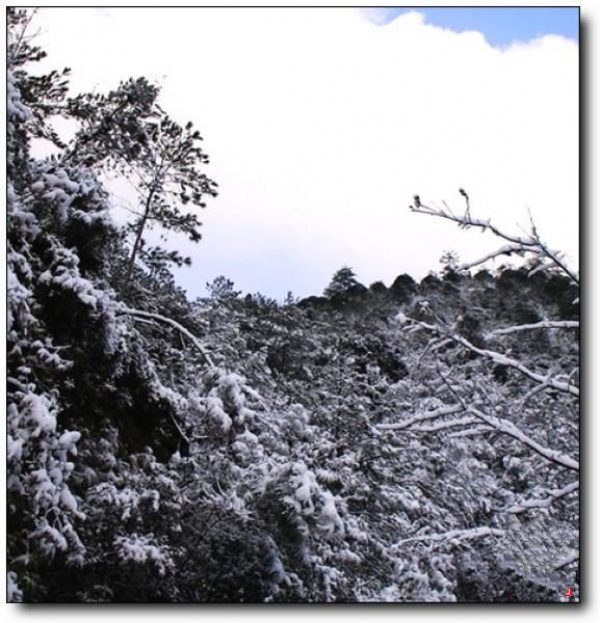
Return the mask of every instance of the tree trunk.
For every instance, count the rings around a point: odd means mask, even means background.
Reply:
[[[130,282],[134,267],[136,258],[141,245],[142,235],[147,221],[149,217],[152,199],[155,192],[155,184],[153,186],[146,201],[145,210],[140,222],[133,248],[128,264],[126,276],[126,283]]]

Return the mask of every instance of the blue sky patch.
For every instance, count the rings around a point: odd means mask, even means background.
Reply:
[[[381,25],[389,23],[401,15],[411,11],[416,11],[424,15],[426,23],[460,32],[475,30],[481,32],[489,43],[496,47],[504,47],[516,42],[527,42],[537,37],[549,34],[561,35],[579,41],[579,7],[478,7],[474,8],[458,7],[430,7],[390,8],[371,9],[368,14],[371,21]]]

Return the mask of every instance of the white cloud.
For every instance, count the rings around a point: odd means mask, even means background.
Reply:
[[[406,14],[384,26],[375,26],[353,9],[156,9],[102,10],[44,9],[45,41],[52,65],[71,65],[75,89],[107,89],[131,75],[145,75],[161,82],[163,107],[182,122],[192,119],[202,132],[212,164],[206,170],[220,184],[221,194],[203,213],[204,240],[190,249],[196,263],[179,274],[194,297],[205,283],[221,273],[233,279],[239,288],[282,298],[288,289],[301,296],[320,292],[340,265],[351,265],[365,285],[380,278],[388,283],[405,271],[417,278],[438,267],[442,251],[454,248],[464,260],[478,256],[495,244],[491,239],[410,213],[407,207],[414,193],[435,201],[445,199],[460,210],[459,186],[465,186],[471,197],[473,215],[491,217],[507,228],[528,223],[527,206],[531,209],[539,229],[551,245],[567,250],[575,262],[578,251],[578,47],[574,42],[553,35],[501,51],[489,46],[479,32],[458,33],[424,24],[419,13]]]

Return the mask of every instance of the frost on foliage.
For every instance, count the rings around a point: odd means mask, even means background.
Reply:
[[[313,472],[309,470],[303,462],[292,463],[290,470],[289,483],[290,494],[285,497],[284,501],[303,517],[312,519],[320,535],[330,537],[342,534],[344,530],[342,521],[338,513],[333,496],[330,492],[323,489],[319,485]]]
[[[39,235],[41,230],[38,219],[32,212],[28,204],[23,201],[16,191],[13,183],[7,179],[6,199],[7,217],[8,225],[9,239],[14,240],[18,237],[22,244],[32,240]],[[27,261],[25,257],[21,255],[17,255],[19,264],[23,267]],[[26,277],[31,278],[31,269],[27,267]]]
[[[297,403],[293,403],[286,408],[281,414],[281,432],[292,439],[307,440],[310,436],[310,414],[306,408],[302,405]]]
[[[235,441],[232,445],[231,448],[239,462],[244,465],[250,465],[251,462],[261,462],[264,458],[264,450],[257,436],[249,431],[247,430],[237,436]]]
[[[14,72],[8,68],[6,78],[6,106],[7,120],[10,122],[24,122],[31,117],[31,112],[28,106],[23,103],[20,91],[16,84]]]
[[[238,427],[245,427],[256,422],[256,412],[247,406],[250,401],[256,401],[258,396],[246,383],[244,378],[234,373],[230,373],[220,368],[213,368],[205,373],[197,389],[189,393],[189,402],[191,410],[196,414],[196,425],[202,425],[205,418],[222,433],[228,433],[234,424]]]
[[[8,571],[7,575],[6,598],[8,603],[17,603],[22,602],[23,598],[23,593],[18,584],[18,579],[16,573],[12,571]]]
[[[99,300],[103,298],[103,292],[94,287],[91,281],[81,276],[78,268],[79,262],[78,256],[72,251],[63,247],[59,247],[55,249],[54,259],[49,269],[42,273],[39,278],[40,283],[66,291],[72,292],[85,306],[90,307],[95,310]]]
[[[20,498],[25,502],[33,529],[29,533],[26,542],[19,547],[20,551],[37,551],[51,559],[59,551],[65,552],[71,564],[82,564],[85,549],[73,525],[75,519],[83,520],[86,516],[79,510],[79,503],[69,488],[68,481],[75,466],[69,458],[76,454],[79,433],[74,431],[57,432],[57,405],[53,398],[29,391],[25,393],[18,392],[12,396],[7,408],[7,484],[9,516],[18,512],[15,502]]]
[[[32,175],[35,180],[30,187],[30,201],[40,220],[49,226],[64,233],[66,223],[78,223],[87,228],[97,225],[110,229],[114,227],[109,212],[108,196],[93,170],[78,166],[74,167],[60,165],[53,158],[36,162],[32,166]]]
[[[572,579],[567,570],[557,569],[561,561],[573,552],[579,550],[579,544],[572,528],[567,524],[551,517],[541,511],[538,517],[525,523],[514,520],[513,528],[506,533],[506,537],[497,545],[497,563],[501,568],[516,571],[521,577],[553,589],[558,593],[566,583],[572,583]]]
[[[38,180],[31,185],[30,190],[39,201],[43,201],[46,206],[54,211],[60,223],[64,223],[67,219],[68,213],[68,209],[71,205],[79,190],[79,185],[71,181],[63,168],[52,172],[38,172]]]
[[[148,564],[156,569],[159,575],[163,575],[174,566],[170,548],[163,545],[158,545],[155,539],[150,535],[140,535],[135,534],[127,536],[117,536],[114,541],[113,545],[119,559],[123,562],[141,565]]]
[[[232,421],[223,408],[223,402],[219,397],[209,396],[205,399],[206,409],[206,414],[214,423],[218,424],[223,432],[228,432],[232,425]]]
[[[456,572],[452,555],[441,552],[437,552],[428,547],[424,548],[418,547],[408,555],[397,559],[396,568],[394,575],[395,587],[389,586],[384,589],[388,599],[392,597],[399,602],[456,602],[455,590]]]

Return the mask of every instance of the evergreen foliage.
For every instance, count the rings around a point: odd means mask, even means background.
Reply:
[[[259,294],[244,296],[223,276],[208,286],[210,296],[190,302],[176,285],[169,268],[186,260],[164,249],[146,249],[141,241],[149,222],[199,238],[197,216],[187,209],[215,193],[215,185],[197,166],[208,162],[192,125],[178,126],[157,105],[158,89],[143,79],[129,80],[110,93],[68,97],[67,71],[32,78],[25,67],[45,55],[27,36],[28,12],[9,8],[7,100],[7,524],[8,601],[35,602],[348,602],[565,601],[566,586],[579,595],[578,557],[579,365],[578,282],[547,254],[524,266],[472,273],[449,254],[443,271],[417,283],[407,274],[365,289],[348,266],[337,271],[323,296],[280,304]],[[140,214],[124,229],[110,219],[111,198],[98,175],[107,168],[114,174],[140,173]],[[56,113],[77,120],[81,126],[72,142],[65,145],[47,122]],[[42,137],[61,148],[57,156],[33,160],[30,143]]]

